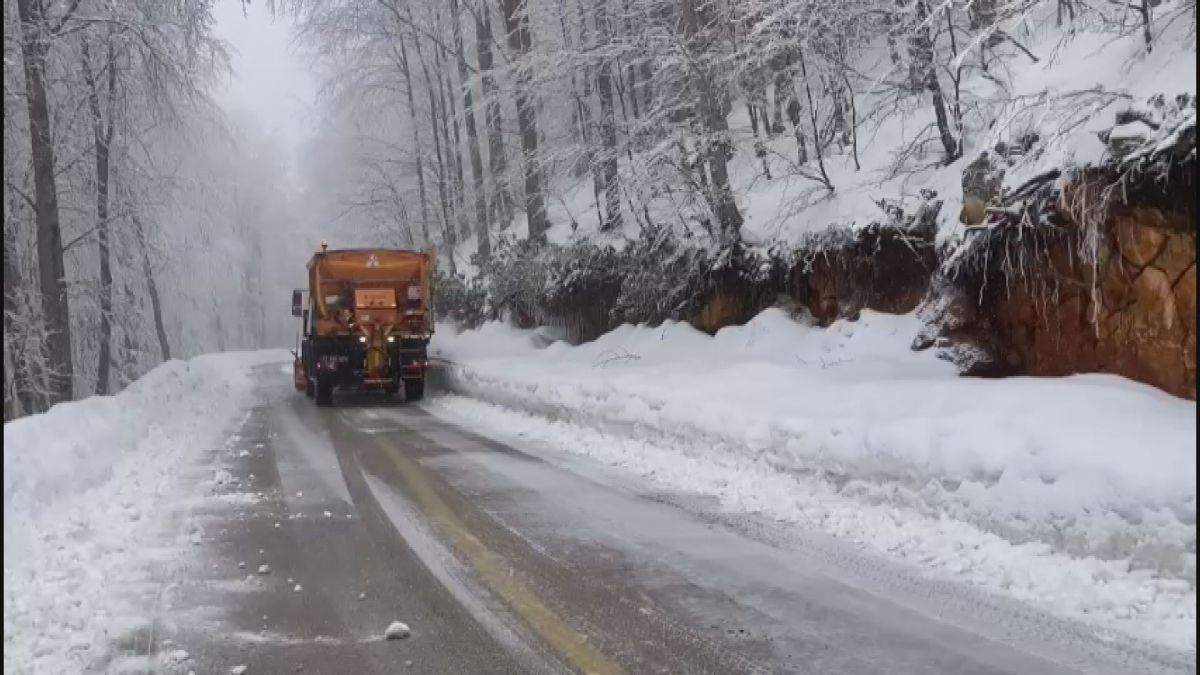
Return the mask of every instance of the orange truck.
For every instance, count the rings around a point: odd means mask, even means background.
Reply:
[[[292,314],[302,319],[300,348],[294,353],[294,385],[321,406],[332,404],[334,391],[378,391],[394,394],[402,389],[408,402],[423,398],[428,364],[427,347],[434,330],[430,281],[437,261],[433,253],[390,249],[353,249],[329,250],[324,242],[308,264],[308,289],[293,291]]]

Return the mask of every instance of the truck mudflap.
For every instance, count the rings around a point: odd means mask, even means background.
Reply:
[[[297,391],[305,391],[308,384],[308,377],[301,358],[297,355],[293,362],[293,375],[294,385]]]

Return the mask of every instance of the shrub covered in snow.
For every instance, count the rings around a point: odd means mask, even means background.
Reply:
[[[1196,121],[1196,99],[1193,94],[1182,93],[1170,99],[1161,94],[1152,97],[1143,104],[1129,107],[1117,113],[1113,127],[1099,133],[1100,139],[1106,144],[1109,156],[1116,165],[1142,171],[1168,171],[1170,164],[1194,161],[1196,153],[1195,125]]]
[[[465,280],[462,275],[450,274],[438,268],[432,282],[433,306],[437,319],[451,321],[459,325],[476,326],[486,319],[486,307],[487,295],[477,279]]]

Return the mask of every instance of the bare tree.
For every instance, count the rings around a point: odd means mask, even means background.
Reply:
[[[151,304],[153,320],[161,358],[165,361],[171,359],[170,342],[165,328],[163,308],[151,261],[149,246],[147,242],[145,228],[136,213],[132,218],[136,240],[138,244],[141,269]]]
[[[691,69],[693,76],[690,81],[697,99],[696,108],[705,135],[703,139],[704,152],[712,182],[706,196],[719,224],[720,236],[725,245],[732,246],[740,240],[740,231],[743,221],[732,192],[727,163],[730,150],[729,129],[723,104],[724,92],[713,78],[714,73],[703,65],[707,42],[712,39],[710,26],[702,26],[695,0],[680,0],[679,5],[685,48],[692,60]]]
[[[597,72],[597,89],[599,96],[601,111],[601,137],[603,145],[602,171],[605,194],[605,214],[601,228],[610,230],[619,229],[622,223],[618,166],[617,132],[613,96],[613,86],[612,65],[610,60],[602,57]],[[597,34],[601,42],[607,41],[611,35],[607,11],[607,0],[595,0],[595,20]]]
[[[454,253],[457,243],[457,235],[454,224],[454,217],[448,188],[448,174],[439,129],[444,130],[445,111],[439,105],[436,88],[423,52],[420,39],[413,39],[414,44],[425,82],[429,106],[429,119],[434,145],[438,195],[442,216],[443,243],[447,250],[449,268],[454,275],[457,271]],[[406,47],[401,36],[401,50],[407,62]],[[411,12],[408,19],[411,23]]]
[[[809,75],[803,49],[797,47],[797,55],[806,94],[810,119],[814,140],[815,153],[821,182],[828,190],[832,191],[834,187],[825,168],[824,156],[820,139],[816,111],[816,106],[812,94]]]
[[[108,393],[112,358],[111,342],[112,334],[112,282],[109,210],[110,168],[110,152],[115,130],[115,111],[118,67],[113,40],[113,27],[109,25],[101,71],[105,80],[103,97],[107,103],[107,111],[102,109],[101,92],[91,60],[90,41],[85,35],[81,44],[81,68],[87,88],[88,105],[92,118],[95,165],[95,207],[100,286],[100,335],[95,392],[102,395]]]
[[[493,44],[490,1],[484,0],[474,9],[477,61],[481,79],[482,96],[485,103],[485,120],[488,138],[489,175],[491,202],[495,209],[495,216],[505,228],[511,222],[513,210],[512,199],[506,186],[507,164],[503,138],[500,102],[495,78],[492,48]]]
[[[534,95],[529,86],[531,76],[527,67],[518,66],[515,78],[515,100],[523,154],[525,206],[530,240],[537,242],[545,242],[547,225],[538,146],[539,140],[535,106],[532,99]],[[509,48],[518,57],[528,54],[532,49],[532,39],[526,5],[520,0],[501,0]]]
[[[477,254],[481,263],[486,261],[490,256],[490,237],[487,216],[487,207],[482,162],[473,104],[472,87],[469,77],[460,23],[458,0],[451,0],[450,10],[454,39],[455,58],[458,66],[459,84],[461,88],[464,122],[466,126],[473,182],[473,192],[475,207],[475,232],[477,239]]]
[[[461,234],[464,238],[470,237],[472,232],[467,220],[464,216],[465,206],[465,186],[462,162],[460,123],[455,100],[452,81],[453,75],[445,63],[443,57],[447,50],[444,45],[435,43],[433,51],[438,85],[439,104],[444,113],[442,117],[442,130],[444,143],[454,172],[451,186],[454,199],[455,219],[458,223]],[[439,27],[441,23],[440,8],[435,12],[434,25]],[[451,129],[454,135],[451,140]]]
[[[929,92],[939,134],[944,153],[944,162],[949,165],[959,157],[960,147],[951,129],[944,96],[938,76],[934,60],[934,46],[932,36],[932,19],[925,0],[916,0],[914,7],[916,23],[910,30],[908,50],[912,65],[911,79],[915,87],[922,88]]]
[[[44,401],[40,401],[38,394],[41,388],[37,386],[24,340],[29,330],[17,330],[28,314],[23,308],[29,289],[21,273],[21,267],[16,255],[17,223],[14,212],[18,209],[6,203],[3,236],[4,323],[5,385],[5,420],[44,409]]]
[[[52,136],[50,109],[46,88],[46,68],[52,42],[71,19],[80,3],[76,0],[58,17],[47,16],[44,3],[37,0],[17,0],[21,32],[21,51],[24,70],[30,146],[34,172],[35,203],[39,280],[43,318],[48,333],[46,355],[54,367],[49,374],[50,404],[71,399],[73,390],[73,363],[71,337],[70,309],[66,281],[57,187],[55,176],[55,146]]]

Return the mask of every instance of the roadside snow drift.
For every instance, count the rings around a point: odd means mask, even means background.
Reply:
[[[247,371],[254,365],[288,359],[286,351],[217,354],[162,364],[117,395],[57,405],[46,413],[4,424],[4,519],[5,673],[81,672],[104,656],[108,641],[149,621],[158,587],[150,571],[187,533],[164,532],[173,499],[177,472],[203,458],[205,452],[217,446],[252,402],[254,382]]]
[[[868,312],[823,330],[769,309],[744,326],[727,328],[710,337],[683,323],[623,327],[584,345],[549,344],[543,333],[493,324],[461,334],[443,326],[434,341],[435,355],[448,360],[449,383],[456,393],[615,439],[611,443],[589,442],[568,429],[539,429],[528,419],[491,414],[472,401],[452,398],[430,403],[433,411],[485,420],[639,472],[678,488],[717,494],[729,508],[759,512],[821,529],[1068,614],[1111,620],[1127,630],[1186,649],[1195,648],[1195,404],[1111,375],[987,380],[958,378],[952,365],[908,348],[920,325],[917,318]]]

